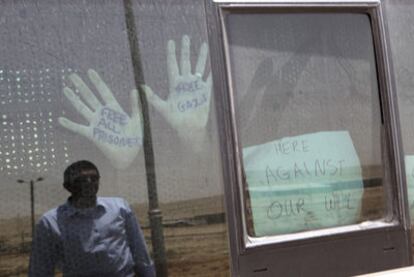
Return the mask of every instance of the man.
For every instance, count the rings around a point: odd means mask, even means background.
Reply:
[[[137,221],[127,202],[120,198],[105,198],[96,196],[99,188],[99,172],[95,165],[88,161],[79,161],[70,165],[64,172],[64,181],[63,185],[71,194],[66,203],[45,213],[38,222],[32,244],[32,251],[30,260],[29,277],[43,277],[54,276],[55,267],[58,266],[63,271],[63,276],[90,277],[129,277],[136,276],[151,277],[155,276],[155,270],[152,262],[148,254],[143,236]]]

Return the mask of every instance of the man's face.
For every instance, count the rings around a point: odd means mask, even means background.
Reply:
[[[99,177],[98,173],[94,170],[88,169],[90,170],[81,170],[78,175],[74,176],[71,182],[70,190],[73,195],[77,198],[79,198],[95,200],[99,187]]]

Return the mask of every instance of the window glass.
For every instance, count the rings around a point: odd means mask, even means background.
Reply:
[[[414,145],[411,141],[414,134],[414,128],[411,120],[414,113],[413,105],[414,103],[414,95],[412,90],[413,86],[414,68],[414,59],[411,54],[411,50],[414,45],[414,24],[412,20],[414,13],[414,4],[410,1],[405,1],[400,0],[396,1],[385,1],[385,5],[387,14],[391,51],[390,51],[393,63],[393,67],[395,75],[395,85],[398,99],[403,147],[405,159],[406,172],[411,223],[412,225],[414,221]]]
[[[231,14],[225,16],[226,30],[229,47],[230,68],[236,108],[236,117],[241,142],[244,171],[243,200],[245,204],[245,216],[248,234],[255,237],[304,231],[358,223],[367,219],[378,219],[384,214],[382,186],[385,178],[383,152],[384,145],[381,134],[382,123],[373,43],[369,17],[365,14],[289,13],[271,14],[263,13]]]
[[[0,276],[28,276],[30,262],[30,276],[47,276],[54,271],[71,275],[112,276],[152,276],[153,267],[161,276],[191,276],[229,276],[227,236],[223,202],[223,191],[212,92],[203,1],[76,1],[34,1],[1,1],[0,18],[0,125]],[[88,163],[72,164],[84,160],[91,161],[97,169]]]

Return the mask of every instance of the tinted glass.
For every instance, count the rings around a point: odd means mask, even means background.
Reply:
[[[402,138],[405,158],[406,172],[411,223],[413,224],[414,220],[414,145],[412,142],[414,131],[412,121],[414,97],[413,90],[414,60],[411,55],[411,50],[414,45],[414,25],[412,18],[414,11],[414,4],[410,1],[386,1],[386,8],[388,23],[392,59],[395,76],[395,81],[400,114]]]
[[[241,144],[245,179],[243,198],[245,205],[245,215],[248,234],[256,237],[297,232],[358,223],[364,220],[381,218],[383,211],[382,185],[385,177],[383,155],[382,124],[373,42],[369,16],[363,14],[291,13],[269,14],[263,13],[235,14],[225,16],[231,75],[236,108],[236,116]]]
[[[146,251],[158,270],[167,269],[170,276],[225,276],[229,275],[227,238],[223,202],[223,191],[214,110],[211,98],[211,82],[203,1],[66,1],[0,1],[0,8],[0,125],[0,276],[27,276],[29,259],[32,254],[33,276],[44,276],[49,270],[71,274],[91,274],[97,276],[130,276],[133,263],[146,267]],[[64,181],[63,172],[71,163],[87,159],[95,164],[100,173],[99,184],[95,171],[78,169],[68,175],[67,187],[85,199],[99,189],[98,196],[107,197],[92,208],[84,208],[85,202],[66,202],[70,194],[62,185]],[[32,237],[31,220],[36,223],[36,238]],[[115,256],[122,259],[115,267]],[[135,217],[140,225],[134,227]]]

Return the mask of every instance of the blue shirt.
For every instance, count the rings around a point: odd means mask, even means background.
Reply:
[[[95,276],[104,277],[133,277],[135,273],[140,277],[155,277],[155,269],[147,250],[143,234],[135,217],[127,202],[120,198],[105,198],[97,197],[97,207],[85,209],[78,209],[72,206],[68,201],[62,205],[45,213],[37,224],[33,241],[29,270],[29,277],[45,277],[54,276],[55,266],[60,267],[64,276],[89,277]]]

